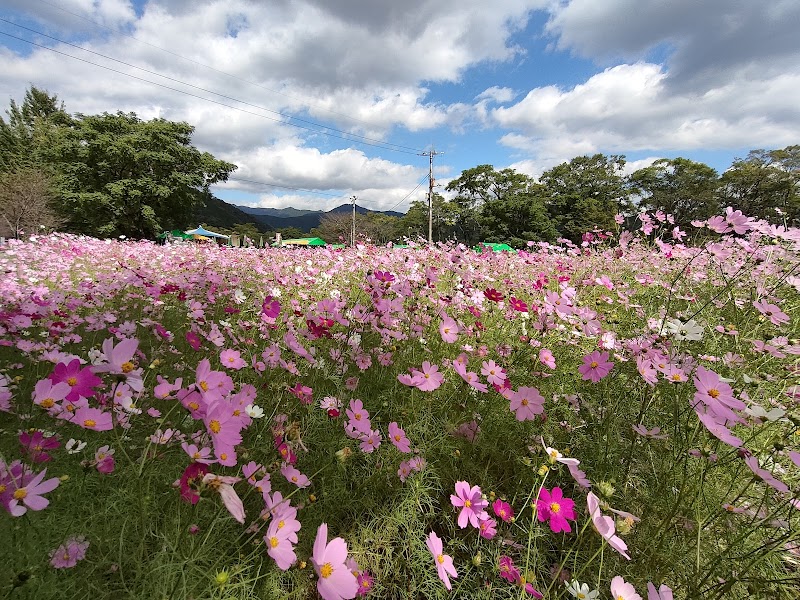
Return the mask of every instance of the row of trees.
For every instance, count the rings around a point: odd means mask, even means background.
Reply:
[[[58,226],[70,231],[103,237],[125,235],[132,238],[153,237],[164,230],[184,226],[207,196],[210,184],[226,180],[236,166],[197,149],[190,143],[194,128],[189,124],[157,119],[142,121],[133,113],[70,116],[56,97],[34,87],[28,90],[21,107],[12,100],[7,119],[0,119],[0,220],[13,235]]]

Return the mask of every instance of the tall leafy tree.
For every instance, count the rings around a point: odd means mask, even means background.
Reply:
[[[736,159],[730,168],[722,175],[718,192],[719,201],[722,206],[731,206],[749,216],[761,218],[777,223],[787,222],[791,225],[800,225],[800,146],[796,145],[779,150],[752,150],[745,159]]]
[[[614,215],[630,207],[629,194],[622,173],[625,162],[624,156],[596,154],[592,156],[576,157],[568,163],[563,163],[543,173],[539,180],[545,187],[548,211],[561,235],[577,242],[585,232],[597,227],[603,229],[614,228]]]
[[[458,214],[459,208],[455,203],[447,200],[438,193],[434,193],[432,199],[432,233],[434,242],[445,241],[453,238],[455,234],[456,215]],[[412,202],[406,214],[402,217],[398,226],[400,236],[406,236],[411,239],[423,238],[427,239],[429,215],[428,200],[417,200]]]
[[[719,183],[719,177],[716,171],[707,165],[682,158],[674,159],[659,159],[649,166],[638,170],[631,174],[628,181],[632,192],[641,198],[639,202],[640,207],[655,211],[659,210],[674,215],[676,224],[687,228],[692,220],[704,220],[720,212],[716,191]]]
[[[62,209],[71,229],[83,233],[102,236],[152,237],[165,229],[185,226],[213,182],[225,181],[236,166],[216,159],[208,153],[199,151],[190,143],[194,128],[189,124],[157,119],[142,122],[134,113],[120,113],[86,116],[78,114],[71,126],[58,128],[51,139],[46,159],[62,173]]]

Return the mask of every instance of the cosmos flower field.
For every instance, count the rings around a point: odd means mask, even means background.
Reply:
[[[795,598],[800,584],[800,232],[755,221],[731,210],[682,232],[664,214],[638,216],[635,230],[585,234],[582,245],[533,243],[519,252],[479,253],[459,245],[330,249],[241,249],[91,239],[60,234],[0,246],[0,595],[15,598],[460,598],[567,598],[628,600],[682,598]]]

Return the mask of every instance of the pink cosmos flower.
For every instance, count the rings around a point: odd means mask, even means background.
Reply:
[[[501,367],[492,360],[482,362],[481,374],[485,376],[489,384],[502,386],[506,378],[506,376]]]
[[[536,388],[522,386],[517,391],[510,394],[510,410],[514,412],[518,421],[534,420],[537,414],[543,414],[544,399]]]
[[[494,501],[492,505],[492,509],[495,515],[505,522],[510,522],[514,515],[514,511],[510,504],[498,498]]]
[[[269,319],[276,319],[280,313],[281,307],[280,302],[272,297],[271,295],[267,295],[262,303],[261,311],[263,315]]]
[[[587,496],[587,506],[594,526],[596,530],[609,544],[615,550],[628,560],[631,560],[627,552],[627,546],[624,541],[615,534],[615,527],[614,520],[610,517],[603,515],[600,510],[599,503],[599,499],[590,491]]]
[[[241,500],[231,485],[241,480],[238,477],[220,476],[210,473],[206,473],[201,481],[210,488],[219,492],[225,506],[234,519],[243,524],[245,519],[245,511]]]
[[[673,600],[673,593],[671,589],[667,585],[663,584],[656,590],[655,586],[652,582],[648,582],[648,600]]]
[[[105,474],[109,474],[113,472],[115,468],[115,460],[113,456],[115,451],[106,445],[98,449],[96,452],[94,460],[94,464],[98,472]]]
[[[560,487],[554,487],[551,492],[544,488],[541,489],[539,497],[537,501],[537,517],[540,522],[549,521],[549,526],[554,533],[562,532],[570,533],[571,529],[568,520],[575,520],[576,516],[574,510],[574,501],[568,498],[563,498],[563,493]]]
[[[451,318],[446,316],[442,321],[439,327],[439,331],[443,341],[446,343],[454,343],[458,338],[459,329],[456,321]]]
[[[754,301],[753,306],[762,314],[769,318],[770,322],[776,326],[780,326],[790,322],[790,317],[780,309],[777,305],[769,303],[765,300],[761,301]]]
[[[400,465],[398,471],[398,476],[402,482],[406,482],[405,481],[410,475],[412,469],[408,461],[403,461]]]
[[[698,365],[694,379],[694,383],[697,390],[694,395],[695,409],[700,402],[707,407],[707,412],[714,416],[715,420],[720,423],[727,421],[742,422],[742,418],[733,411],[746,409],[746,404],[734,397],[731,387],[720,379],[719,374]]]
[[[410,442],[402,428],[395,422],[390,422],[388,430],[391,443],[402,453],[411,453]]]
[[[200,337],[196,333],[192,331],[188,331],[185,335],[185,339],[191,348],[196,351],[200,350],[202,345],[202,341]]]
[[[298,560],[294,551],[294,546],[298,541],[297,533],[301,527],[300,522],[296,519],[297,509],[286,502],[277,507],[264,538],[269,556],[273,559],[281,570],[287,570]]]
[[[550,350],[546,348],[541,348],[539,352],[538,357],[539,361],[551,369],[556,369],[556,362],[554,356]]]
[[[49,462],[53,458],[46,452],[60,448],[60,443],[57,435],[45,436],[43,432],[36,430],[31,433],[27,431],[23,431],[19,433],[19,440],[21,447],[21,452],[28,457],[31,462],[38,463]]]
[[[660,427],[655,427],[652,429],[647,429],[643,424],[632,425],[632,428],[635,432],[643,437],[662,440],[668,438],[668,435],[661,433]]]
[[[4,490],[0,495],[0,502],[13,517],[23,516],[28,510],[36,511],[42,510],[48,506],[49,500],[42,495],[53,491],[60,483],[59,478],[53,478],[43,481],[46,473],[46,468],[31,478],[32,473],[23,467],[15,473],[13,469],[8,470],[9,476],[3,485]]]
[[[127,338],[114,345],[114,338],[107,338],[102,345],[103,357],[104,362],[94,366],[93,371],[97,373],[109,373],[124,376],[127,383],[135,392],[141,392],[143,388],[142,369],[137,369],[133,361],[139,342],[136,338]]]
[[[309,387],[302,384],[298,382],[293,388],[289,388],[289,392],[296,396],[303,404],[309,405],[313,403],[313,390]]]
[[[471,420],[473,421],[463,423],[451,433],[456,437],[461,437],[469,442],[474,443],[477,437],[480,433],[481,429],[476,420]]]
[[[443,545],[441,540],[433,530],[426,539],[426,544],[434,560],[437,570],[437,574],[444,584],[447,590],[451,590],[452,588],[448,575],[454,578],[458,577],[457,571],[454,566],[452,558],[448,555],[443,554]]]
[[[611,594],[614,600],[642,600],[641,596],[636,591],[633,585],[627,582],[620,576],[615,576],[612,580],[610,586]]]
[[[241,353],[237,350],[233,349],[225,349],[220,354],[220,360],[223,366],[230,369],[239,370],[248,365],[247,362],[241,357]]]
[[[489,539],[490,540],[494,538],[497,532],[497,523],[494,518],[489,517],[487,512],[487,518],[479,522],[479,535],[485,539]]]
[[[417,388],[422,391],[431,391],[435,390],[441,386],[444,380],[444,375],[438,371],[438,365],[433,365],[428,361],[424,361],[422,365],[422,371],[416,373],[419,373]]]
[[[357,594],[359,596],[365,596],[369,594],[372,590],[374,586],[374,578],[366,571],[361,571],[356,575],[359,588]]]
[[[488,502],[482,498],[481,490],[479,486],[475,486],[471,487],[466,481],[458,481],[455,485],[455,490],[456,494],[450,497],[452,505],[457,508],[461,507],[457,522],[460,528],[465,528],[468,522],[474,527],[479,527],[479,522],[488,518],[488,515],[485,509],[488,505]]]
[[[82,536],[68,538],[61,546],[49,553],[51,566],[58,569],[74,567],[79,561],[84,559],[90,543]]]
[[[582,376],[582,380],[589,380],[595,383],[606,377],[614,366],[613,362],[608,361],[609,353],[605,352],[594,351],[583,358],[583,363],[578,369]]]
[[[481,382],[475,372],[467,371],[466,362],[466,358],[463,362],[458,360],[453,361],[452,365],[457,374],[469,385],[473,388],[483,393],[487,393],[488,389],[487,385]]]
[[[366,453],[371,453],[380,446],[382,439],[381,431],[377,429],[375,430],[371,430],[367,433],[361,433],[359,438],[361,442],[360,447],[361,450]]]
[[[749,456],[744,459],[745,462],[754,474],[765,483],[780,492],[785,493],[789,491],[789,487],[784,483],[779,480],[769,471],[760,467],[758,460],[756,456]]]
[[[716,420],[715,416],[702,407],[695,405],[695,411],[700,421],[710,433],[726,444],[736,448],[743,446],[743,441],[734,435],[727,427]]]
[[[282,475],[291,483],[302,489],[310,486],[311,482],[307,476],[291,465],[284,465],[281,470]]]
[[[67,363],[61,362],[56,365],[53,372],[49,375],[49,379],[55,384],[63,382],[68,384],[71,389],[65,399],[74,403],[80,397],[88,398],[94,395],[94,388],[102,384],[102,380],[95,375],[91,367],[81,368],[80,359],[76,358]]]
[[[72,389],[67,382],[54,383],[48,378],[37,382],[32,396],[33,402],[45,409],[52,415],[56,414],[62,410],[59,403],[65,399],[70,393]]]
[[[86,406],[77,409],[69,421],[85,429],[97,431],[107,431],[113,429],[112,414],[99,409]]]
[[[362,400],[357,399],[350,400],[350,402],[346,412],[349,421],[346,427],[360,433],[369,433],[371,430],[371,425],[369,413],[363,406]]]
[[[333,600],[354,599],[358,591],[358,580],[347,567],[345,563],[348,554],[346,542],[341,538],[335,538],[327,543],[327,523],[322,523],[319,527],[315,540],[311,559],[318,577],[317,588],[323,600]]]

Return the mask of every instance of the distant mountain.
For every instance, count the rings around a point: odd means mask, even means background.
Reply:
[[[284,208],[257,208],[239,205],[231,205],[240,211],[248,215],[250,221],[256,220],[258,224],[269,229],[279,229],[291,227],[295,227],[306,233],[319,226],[324,215],[331,213],[351,213],[353,204],[341,204],[328,212],[296,209],[292,207]],[[394,211],[372,211],[356,204],[356,211],[360,214],[365,214],[369,212],[377,212],[396,217],[400,217],[404,214]]]
[[[257,216],[244,212],[238,207],[217,198],[210,194],[203,196],[203,205],[195,210],[194,218],[195,222],[187,224],[193,228],[204,222],[211,228],[216,227],[232,229],[234,225],[240,224],[253,223],[260,231],[265,232],[273,230],[268,224],[260,220]]]

